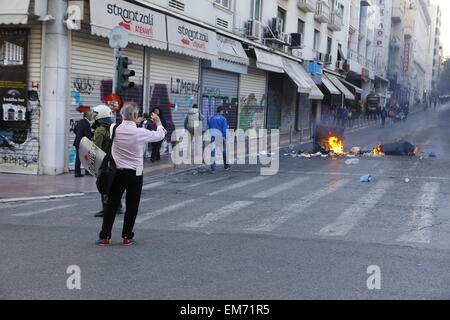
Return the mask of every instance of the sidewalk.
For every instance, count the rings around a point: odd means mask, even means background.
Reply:
[[[11,201],[16,199],[41,197],[46,198],[73,196],[89,193],[96,193],[97,191],[95,180],[92,176],[87,176],[80,178],[74,178],[74,173],[69,173],[56,176],[43,176],[25,175],[0,173],[0,202]],[[161,161],[152,164],[147,158],[144,165],[144,184],[158,176],[182,173],[205,165],[183,165],[175,166],[172,161],[170,154],[161,155]],[[312,141],[306,129],[302,131],[291,134],[282,134],[280,140],[280,148],[288,147],[290,144],[299,145],[310,143]],[[351,130],[347,129],[347,133],[355,132],[373,125],[373,123],[366,123]]]

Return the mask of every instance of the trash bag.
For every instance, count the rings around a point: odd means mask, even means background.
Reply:
[[[414,145],[409,142],[401,140],[401,141],[396,142],[387,144],[382,144],[380,147],[382,152],[387,155],[402,156],[407,156],[415,152],[416,148]]]
[[[370,174],[366,174],[368,175],[365,175],[360,178],[360,182],[371,182],[372,180],[372,176]]]

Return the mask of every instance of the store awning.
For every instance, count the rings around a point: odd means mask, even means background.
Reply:
[[[189,23],[173,17],[167,16],[168,50],[177,53],[195,57],[197,58],[209,60],[218,60],[218,55],[217,36],[216,32]]]
[[[361,94],[363,93],[363,90],[360,88],[345,80],[341,78],[338,78],[341,82],[355,89],[356,93]]]
[[[336,88],[338,88],[345,97],[345,99],[351,100],[355,100],[355,97],[345,86],[338,78],[337,76],[327,73],[326,76],[332,83]]]
[[[255,48],[254,50],[257,58],[256,66],[260,69],[272,72],[280,73],[284,73],[284,68],[283,59],[281,56],[274,54],[268,52],[260,49]]]
[[[389,84],[389,80],[381,76],[377,75],[375,75],[375,79],[377,79],[381,81]]]
[[[283,63],[285,72],[287,73],[290,78],[294,81],[298,88],[298,92],[310,94],[312,90],[311,86],[310,85],[307,80],[309,76],[303,68],[300,64],[296,62],[286,58],[282,58]],[[305,78],[305,73],[306,73],[306,77]]]
[[[340,95],[341,93],[333,84],[324,74],[322,77],[322,82],[323,84],[330,93],[330,94],[335,95]]]
[[[128,32],[129,42],[144,46],[151,47],[163,50],[167,50],[166,31],[166,20],[165,15],[124,1],[114,1],[114,10],[111,10],[111,5],[109,0],[90,0],[91,33],[103,37],[109,38],[112,30],[117,26],[123,26]],[[126,15],[127,17],[126,21],[123,20]],[[122,15],[118,14],[120,11]]]
[[[28,13],[30,2],[30,0],[0,0],[0,24],[27,24],[28,20]]]
[[[311,76],[301,65],[300,67],[300,72],[303,73],[303,77],[304,77],[311,88],[311,92],[309,94],[309,99],[314,100],[322,100],[324,99],[324,95],[311,77]]]
[[[220,59],[223,60],[236,63],[245,65],[249,65],[249,59],[243,47],[241,42],[234,40],[230,38],[219,35],[217,35],[217,39],[218,53]]]

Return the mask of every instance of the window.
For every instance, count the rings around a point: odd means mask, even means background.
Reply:
[[[299,19],[298,20],[298,25],[297,32],[303,34],[304,34],[305,22],[303,20]]]
[[[327,54],[331,54],[332,43],[332,39],[329,37],[328,36],[327,45]]]
[[[252,19],[256,20],[261,21],[262,5],[262,0],[252,0]]]
[[[228,9],[230,9],[230,4],[231,0],[215,0],[215,3],[219,5]]]
[[[282,30],[284,33],[285,29],[286,14],[286,10],[282,9],[284,8],[278,7],[278,10],[277,17],[282,20]]]
[[[319,31],[315,29],[314,32],[314,50],[320,51],[320,31]]]

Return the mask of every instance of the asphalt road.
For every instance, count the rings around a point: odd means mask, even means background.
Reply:
[[[102,221],[92,216],[100,207],[99,197],[94,194],[80,198],[0,204],[0,299],[450,299],[450,196],[450,109],[414,114],[407,123],[384,129],[372,128],[347,135],[346,147],[374,148],[377,144],[403,138],[421,146],[425,154],[423,159],[404,157],[363,158],[355,165],[347,165],[344,159],[299,159],[281,155],[280,172],[274,176],[260,176],[259,166],[234,166],[229,173],[221,169],[215,174],[184,174],[159,178],[147,187],[136,226],[137,246],[124,247],[119,244],[122,218],[117,219],[112,247],[96,247],[94,243]],[[81,269],[81,289],[69,290],[67,286],[67,268],[74,265]],[[381,273],[380,289],[368,290],[368,266],[378,266]],[[372,183],[359,183],[360,176],[369,173],[375,178]],[[427,158],[427,152],[438,152],[438,158]]]

